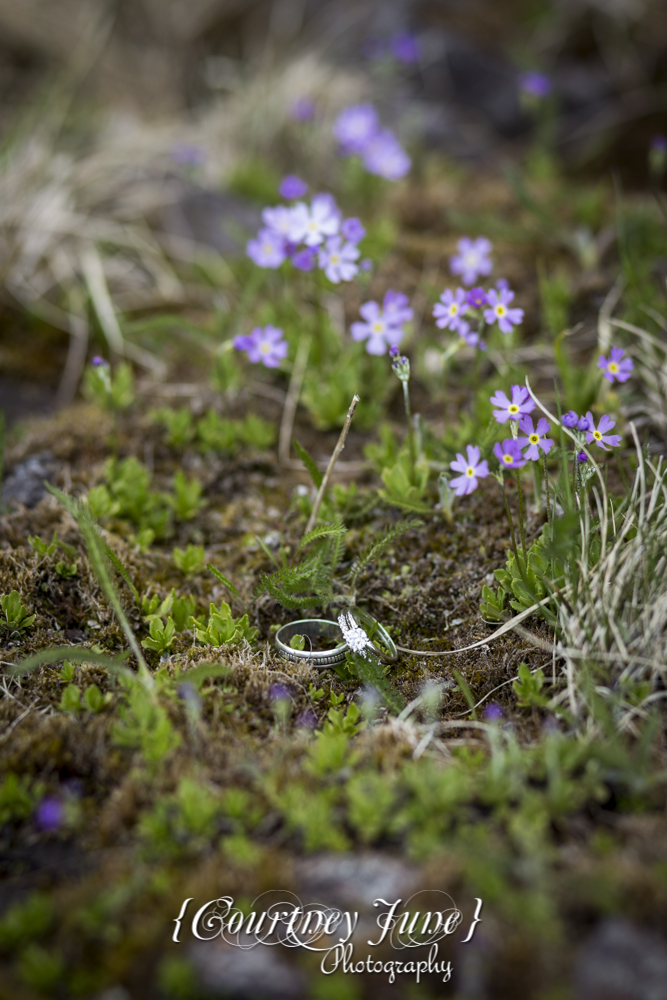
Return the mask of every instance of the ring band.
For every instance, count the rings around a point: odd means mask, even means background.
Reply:
[[[302,661],[317,669],[329,667],[339,663],[345,662],[345,655],[349,648],[348,643],[342,640],[342,633],[338,624],[334,621],[322,619],[305,619],[289,623],[281,627],[275,635],[275,643],[278,654],[282,657],[292,662]],[[340,640],[340,644],[332,650],[319,651],[294,649],[289,644],[290,639],[298,634],[314,640],[323,638]]]
[[[348,611],[348,615],[355,623],[357,622],[366,629],[371,630],[374,628],[381,638],[385,649],[379,649],[375,642],[371,639],[367,637],[366,649],[372,650],[373,654],[386,663],[392,663],[398,659],[398,651],[393,640],[384,627],[375,619],[369,614],[356,607]]]

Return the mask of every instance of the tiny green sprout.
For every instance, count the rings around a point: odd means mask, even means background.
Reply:
[[[59,706],[62,712],[77,714],[81,709],[81,690],[77,685],[69,683],[62,692]]]
[[[83,707],[88,710],[96,714],[100,713],[109,704],[113,697],[110,691],[103,695],[97,684],[93,684],[85,689],[83,696]]]
[[[77,575],[78,571],[78,564],[75,562],[70,564],[61,560],[56,563],[56,573],[63,579],[70,579]]]
[[[297,650],[304,650],[305,646],[306,640],[304,636],[300,634],[295,634],[290,641],[290,647]]]
[[[210,603],[209,619],[206,627],[194,617],[190,619],[191,625],[195,630],[197,640],[207,645],[217,646],[228,645],[235,645],[246,639],[249,643],[254,642],[259,629],[250,626],[247,613],[235,621],[232,616],[230,606],[222,600],[220,608]]]
[[[150,636],[144,639],[141,644],[144,648],[149,649],[161,654],[167,651],[172,645],[175,633],[175,624],[172,618],[168,616],[165,624],[159,617],[153,617],[150,623]]]
[[[64,660],[63,665],[59,673],[59,677],[64,681],[68,683],[73,681],[75,674],[75,666],[69,660]]]
[[[452,523],[453,519],[453,503],[456,497],[456,491],[450,485],[449,479],[445,473],[441,472],[438,479],[439,505],[448,522]]]
[[[141,612],[144,617],[144,621],[148,623],[156,617],[160,618],[166,616],[171,612],[175,594],[173,588],[169,595],[161,601],[159,595],[154,595],[146,594],[141,599]]]
[[[41,558],[52,555],[58,546],[58,537],[57,532],[54,532],[51,542],[47,544],[38,536],[28,536],[28,540],[29,544],[38,555]]]
[[[209,410],[197,423],[197,436],[204,451],[215,451],[232,452],[238,448],[238,429],[236,423],[223,417],[214,410]]]
[[[205,550],[203,546],[189,544],[185,550],[177,547],[174,549],[172,554],[175,565],[186,575],[191,575],[201,568],[205,560]]]
[[[146,553],[148,550],[155,540],[155,531],[151,528],[144,528],[136,534],[134,541],[140,553]]]
[[[312,701],[316,702],[323,698],[325,693],[323,688],[318,688],[312,683],[309,684],[308,694]]]
[[[545,680],[544,671],[540,668],[532,673],[526,663],[522,662],[519,666],[518,673],[518,679],[513,682],[513,689],[519,704],[524,707],[545,707],[550,699],[541,693]]]
[[[0,604],[2,611],[2,616],[0,616],[0,630],[4,631],[12,635],[16,634],[31,627],[34,623],[36,619],[36,615],[28,615],[28,611],[22,603],[18,591],[12,590],[9,595],[2,595],[0,598]]]
[[[243,443],[248,446],[257,448],[259,450],[266,450],[274,445],[276,434],[276,430],[275,425],[254,414],[248,413],[238,428],[238,436]]]
[[[100,485],[90,489],[86,499],[92,516],[98,521],[103,521],[115,516],[120,512],[121,506],[119,502],[113,498],[108,488],[104,485]]]
[[[176,631],[179,633],[183,632],[188,626],[189,621],[193,617],[195,609],[195,598],[191,596],[180,598],[174,598],[172,610],[172,615],[175,625]]]
[[[95,358],[92,365],[86,372],[83,383],[83,393],[89,400],[108,412],[116,413],[128,408],[134,400],[134,378],[131,366],[126,362],[122,362],[112,371],[109,365],[100,358]]]
[[[341,693],[340,695],[336,695],[332,690],[330,693],[330,702],[331,706],[335,707],[341,705],[345,698],[345,694]]]
[[[183,448],[191,442],[195,435],[195,426],[192,414],[189,408],[185,407],[174,409],[166,407],[153,411],[152,418],[166,428],[165,441],[167,445],[177,448]]]
[[[168,498],[178,520],[191,520],[204,507],[206,502],[201,497],[203,486],[198,478],[188,479],[183,472],[179,470],[174,477],[174,494]]]

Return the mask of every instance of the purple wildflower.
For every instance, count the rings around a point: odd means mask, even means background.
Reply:
[[[392,131],[384,129],[371,137],[365,145],[362,154],[365,167],[371,173],[392,181],[399,180],[409,172],[411,165],[411,160]]]
[[[529,416],[525,416],[519,421],[519,429],[525,433],[527,437],[518,437],[517,442],[521,448],[529,445],[523,457],[534,462],[540,458],[540,448],[545,455],[549,452],[553,445],[554,441],[543,436],[548,433],[550,426],[549,422],[546,418],[542,418],[538,421],[536,429],[533,425],[533,419]]]
[[[292,226],[292,218],[293,210],[289,207],[282,205],[274,207],[268,207],[263,209],[262,214],[262,220],[265,225],[265,229],[279,236],[286,242],[289,238]],[[286,252],[287,248],[283,245]]]
[[[295,267],[303,271],[311,271],[315,266],[317,258],[317,251],[311,248],[304,248],[292,256],[292,262]]]
[[[250,335],[241,335],[236,337],[234,341],[234,347],[247,352],[251,363],[261,362],[267,367],[275,368],[279,366],[281,360],[285,358],[288,352],[288,346],[283,337],[283,331],[279,328],[269,325],[263,328],[257,326]]]
[[[354,153],[363,153],[368,143],[379,130],[379,121],[377,113],[371,104],[361,104],[348,107],[340,114],[334,126],[334,135],[340,144],[343,152],[347,154]]]
[[[358,218],[348,218],[343,221],[340,228],[341,235],[349,242],[355,244],[359,243],[366,235],[366,231]]]
[[[500,706],[496,703],[491,702],[486,708],[484,712],[484,717],[490,721],[497,721],[503,718],[503,712]]]
[[[507,308],[514,297],[514,293],[508,289],[503,289],[498,292],[492,289],[487,294],[487,298],[490,308],[485,311],[484,316],[486,322],[490,324],[497,322],[502,333],[507,334],[511,332],[513,325],[517,325],[523,321],[524,311],[519,308]]]
[[[277,683],[272,685],[269,691],[269,698],[273,701],[285,700],[290,698],[290,693],[288,689],[284,684]]]
[[[396,358],[399,356],[400,352],[399,348],[397,344],[392,344],[389,349],[389,353],[392,358]]]
[[[184,701],[188,709],[195,712],[200,712],[202,707],[202,701],[194,684],[188,681],[183,681],[177,688],[178,697]]]
[[[507,290],[509,289],[509,284],[507,279],[501,277],[497,280],[496,284],[496,288],[500,291]]]
[[[634,366],[631,358],[623,358],[625,352],[622,348],[616,347],[612,347],[609,360],[601,355],[597,367],[604,370],[604,377],[613,384],[615,380],[622,382],[627,381]]]
[[[339,231],[340,225],[340,214],[333,197],[327,194],[318,194],[312,200],[310,208],[304,203],[299,202],[291,210],[291,226],[289,236],[296,243],[305,242],[307,246],[319,246],[329,237],[336,235]]]
[[[416,38],[407,32],[397,34],[393,37],[390,44],[392,53],[395,59],[399,62],[406,64],[414,64],[419,62],[420,56],[420,52],[419,45]]]
[[[311,99],[303,97],[293,102],[290,109],[290,115],[295,121],[304,122],[313,118],[316,111],[316,105]]]
[[[481,308],[489,302],[487,295],[482,288],[474,288],[466,294],[466,303],[470,306],[477,309]]]
[[[521,73],[518,79],[520,89],[528,96],[538,98],[546,98],[551,93],[553,86],[551,79],[545,74],[533,71]]]
[[[286,258],[285,241],[281,235],[270,229],[265,228],[259,231],[256,238],[247,243],[247,254],[259,267],[275,269],[279,267]]]
[[[436,326],[442,329],[448,329],[457,330],[461,321],[461,318],[465,313],[467,309],[466,300],[466,294],[463,288],[457,288],[453,293],[450,289],[446,289],[442,294],[439,302],[434,305],[433,314],[436,319]]]
[[[588,458],[584,451],[580,451],[577,455],[577,461],[582,464],[588,461]]]
[[[579,418],[574,410],[570,410],[562,416],[562,424],[566,427],[571,429],[578,423]]]
[[[179,143],[172,147],[171,154],[173,160],[181,166],[192,167],[198,167],[203,165],[206,159],[206,153],[202,148],[191,144]]]
[[[474,240],[468,237],[464,237],[457,243],[458,254],[453,256],[450,260],[450,267],[453,274],[461,275],[462,282],[466,285],[472,285],[480,275],[488,275],[492,269],[492,263],[488,257],[492,249],[492,243],[482,236]]]
[[[358,342],[366,340],[366,349],[369,354],[378,355],[386,354],[387,346],[399,344],[404,332],[400,328],[392,325],[387,319],[378,303],[372,301],[362,305],[360,311],[361,315],[366,322],[356,322],[351,325],[351,334],[353,339]]]
[[[468,445],[466,449],[467,453],[467,461],[461,453],[457,453],[456,460],[449,463],[453,470],[461,473],[461,475],[451,480],[449,485],[454,488],[457,496],[468,495],[478,487],[478,479],[489,475],[487,460],[480,461],[480,449],[476,446]]]
[[[46,797],[41,801],[36,810],[35,815],[35,822],[39,829],[43,831],[52,832],[58,829],[62,824],[64,817],[64,807],[62,802],[58,799],[54,797]]]
[[[661,134],[657,134],[652,137],[650,146],[652,150],[654,150],[658,152],[667,154],[667,137]]]
[[[100,356],[95,356],[92,360],[92,365],[96,367],[101,367],[108,366],[108,362]]]
[[[333,236],[328,239],[325,247],[319,249],[318,257],[320,266],[329,280],[336,284],[341,281],[349,281],[356,275],[358,268],[355,262],[361,253],[353,243],[343,243],[340,236]]]
[[[621,435],[609,435],[605,433],[615,426],[615,422],[606,413],[600,419],[596,429],[592,414],[589,410],[586,415],[589,421],[589,429],[586,435],[587,444],[595,441],[604,451],[610,451],[611,447],[615,447],[619,445],[621,441]]]
[[[383,301],[383,308],[384,316],[388,323],[393,326],[399,327],[413,319],[413,310],[409,306],[407,296],[403,293],[388,290]]]
[[[308,185],[298,177],[294,175],[287,175],[282,181],[279,188],[279,192],[281,196],[289,200],[297,199],[304,197],[308,189]]]
[[[510,439],[506,439],[502,444],[498,443],[494,447],[494,453],[502,466],[509,468],[520,468],[526,464],[527,459],[522,456],[520,447],[517,441]]]
[[[361,260],[359,266],[360,270],[365,273],[370,273],[373,269],[373,262],[369,258],[365,258]]]
[[[535,407],[535,403],[527,388],[515,385],[511,389],[512,396],[511,401],[502,390],[489,399],[493,406],[498,408],[493,415],[499,423],[505,423],[508,419],[518,420],[532,412]]]
[[[587,417],[583,416],[578,419],[577,424],[577,429],[582,432],[588,431],[591,427],[591,423]]]

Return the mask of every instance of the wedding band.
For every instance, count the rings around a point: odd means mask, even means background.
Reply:
[[[292,662],[301,661],[317,669],[328,667],[345,662],[345,655],[349,648],[347,642],[343,641],[340,627],[336,622],[322,619],[305,619],[289,623],[281,627],[275,635],[275,643],[278,654],[282,657]],[[288,642],[296,635],[301,635],[309,639],[315,640],[324,638],[329,639],[338,639],[340,644],[333,649],[320,651],[309,649],[293,649]]]

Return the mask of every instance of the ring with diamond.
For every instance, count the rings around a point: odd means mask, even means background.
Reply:
[[[278,654],[285,659],[294,662],[301,661],[317,669],[325,668],[345,662],[345,655],[349,648],[348,644],[341,635],[341,630],[338,624],[334,621],[322,619],[303,619],[283,625],[277,632],[275,636],[275,643]],[[318,651],[312,649],[313,641],[318,639],[337,640],[339,644],[332,649]],[[311,641],[311,648],[302,650],[293,648],[289,645],[291,638],[300,635]]]
[[[352,651],[366,657],[372,655],[387,663],[395,661],[398,656],[398,651],[393,641],[383,626],[367,613],[355,608],[353,612],[347,609],[337,618],[346,643]],[[363,623],[373,636],[380,636],[384,648],[380,649],[359,622]]]

